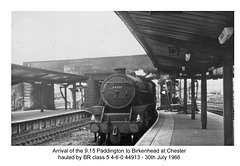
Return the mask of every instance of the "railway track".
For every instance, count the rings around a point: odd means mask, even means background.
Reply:
[[[209,112],[222,116],[223,116],[223,110],[220,110],[208,109],[208,113]]]
[[[61,125],[38,131],[25,134],[17,135],[19,136],[12,137],[12,145],[15,146],[34,145],[41,143],[48,140],[52,139],[57,136],[61,134],[63,134],[86,125],[90,124],[91,122],[90,118],[87,118],[82,120],[67,124]]]
[[[209,105],[207,107],[207,111],[218,115],[223,116],[223,104],[221,104],[209,103]],[[201,108],[201,106],[202,105],[198,104],[198,108]],[[234,117],[234,110],[233,112],[233,119]]]
[[[223,104],[209,103],[208,102],[207,111],[218,115],[223,116]],[[197,104],[198,108],[202,109],[201,108],[201,104],[199,103]]]

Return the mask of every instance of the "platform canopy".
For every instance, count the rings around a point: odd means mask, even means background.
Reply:
[[[31,67],[13,64],[12,65],[12,85],[23,82],[34,83],[47,83],[45,84],[54,83],[67,83],[69,84],[77,82],[85,81],[89,78],[85,76],[84,76],[66,73],[53,71],[49,70]]]
[[[234,24],[234,12],[226,11],[158,11],[142,11],[144,12],[136,11],[123,11],[121,12],[114,12],[119,16],[142,46],[152,61],[155,67],[162,71],[169,73],[174,73],[177,75],[180,73],[192,73],[196,74],[200,73],[204,66],[207,71],[224,66],[223,65],[224,58],[229,57],[233,62],[234,56],[234,36],[233,32]]]

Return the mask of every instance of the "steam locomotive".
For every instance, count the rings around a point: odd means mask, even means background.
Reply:
[[[126,74],[126,68],[119,68],[115,70],[115,74],[111,75],[104,80],[100,88],[100,91],[102,104],[92,107],[92,121],[90,128],[91,132],[95,133],[96,139],[98,142],[98,144],[106,144],[104,143],[118,144],[122,142],[121,138],[129,138],[133,142],[137,139],[140,133],[146,131],[152,123],[156,120],[157,114],[155,107],[156,107],[156,95],[155,84],[150,80],[143,77],[139,77],[133,74]]]

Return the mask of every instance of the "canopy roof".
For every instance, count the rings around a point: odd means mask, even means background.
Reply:
[[[185,72],[197,74],[201,72],[204,66],[207,71],[223,66],[223,62],[225,57],[231,58],[232,62],[234,58],[234,34],[232,34],[228,41],[221,45],[218,38],[225,27],[234,28],[234,12],[228,11],[173,11],[164,11],[142,12],[124,11],[115,13],[119,16],[142,46],[152,61],[155,67],[161,71],[178,74],[183,72],[182,66],[185,66]],[[189,61],[186,61],[185,56],[187,54],[191,54]]]
[[[70,84],[76,82],[86,81],[89,78],[85,76],[59,72],[43,69],[25,66],[20,65],[12,64],[12,85],[22,82],[27,82],[32,83],[36,82],[41,83],[66,83]]]

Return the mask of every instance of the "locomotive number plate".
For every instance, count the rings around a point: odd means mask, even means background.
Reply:
[[[123,89],[123,86],[113,86],[112,89],[120,90]]]

